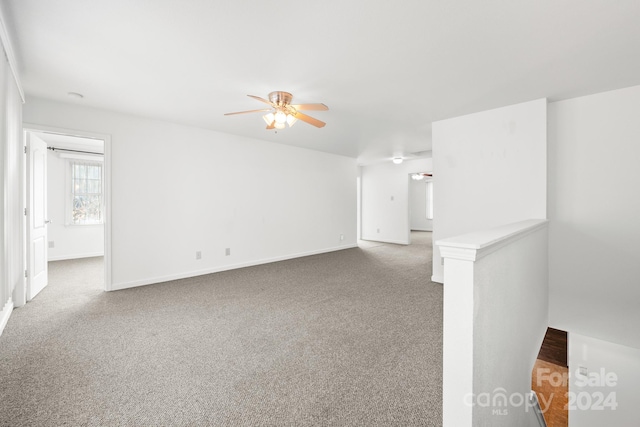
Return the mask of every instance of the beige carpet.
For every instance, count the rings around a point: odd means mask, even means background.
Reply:
[[[0,340],[0,423],[4,426],[118,425],[129,426],[434,426],[441,425],[442,343],[442,286],[431,282],[431,233],[414,233],[411,247],[385,244],[331,253],[116,292],[102,293],[102,258],[50,263],[50,285],[27,306],[15,310]]]

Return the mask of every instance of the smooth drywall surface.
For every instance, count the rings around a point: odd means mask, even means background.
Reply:
[[[361,167],[361,239],[401,244],[410,244],[409,205],[409,174],[417,172],[430,172],[432,168],[432,162],[430,158],[406,161],[398,165],[389,162]]]
[[[434,241],[474,231],[481,230],[532,218],[541,219],[546,218],[546,155],[547,128],[546,99],[532,101],[433,123],[434,218],[433,223]],[[442,261],[438,251],[433,252],[433,281],[444,281]]]
[[[477,261],[475,266],[474,291],[474,361],[473,376],[474,392],[479,404],[474,407],[474,425],[501,426],[525,426],[536,416],[528,405],[527,396],[531,389],[531,373],[548,325],[548,234],[546,225]],[[482,405],[482,396],[491,396],[491,405]],[[506,404],[500,397],[507,399]]]
[[[443,426],[527,426],[536,416],[528,405],[528,396],[531,386],[531,372],[548,324],[548,241],[546,220],[528,220],[493,229],[480,231],[435,242],[444,257],[447,281],[444,288],[443,389]]]
[[[112,159],[112,289],[118,289],[282,259],[356,246],[356,183],[357,167],[355,159],[225,134],[209,130],[39,99],[30,98],[24,109],[24,122],[111,135]]]
[[[14,306],[24,305],[26,298],[24,292],[24,270],[26,265],[24,261],[24,195],[22,182],[24,171],[24,162],[25,156],[23,151],[24,141],[22,135],[22,103],[19,89],[6,58],[3,54],[0,58],[0,174],[2,185],[0,189],[0,215],[3,226],[0,237],[0,334]],[[7,45],[2,44],[4,48],[8,49]]]
[[[581,335],[576,333],[569,333],[569,349],[568,360],[570,372],[569,385],[569,427],[633,426],[638,425],[638,409],[640,405],[640,397],[638,386],[640,382],[640,350]],[[579,372],[581,366],[587,374]]]
[[[90,225],[69,225],[67,218],[70,213],[70,208],[66,206],[70,201],[69,194],[68,176],[69,160],[61,157],[56,153],[50,151],[47,156],[48,190],[47,199],[49,220],[52,220],[47,229],[48,237],[48,257],[49,261],[98,256],[104,255],[104,224]]]
[[[640,119],[640,86],[552,103],[549,107],[549,207],[550,231],[550,287],[551,325],[557,328],[633,347],[640,348],[640,201],[638,189],[640,185]]]
[[[410,226],[411,230],[424,231],[432,231],[432,220],[427,218],[427,181],[423,180],[418,181],[411,179],[409,186],[409,198],[410,220]]]

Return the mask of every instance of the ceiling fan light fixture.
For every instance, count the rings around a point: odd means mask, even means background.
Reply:
[[[287,115],[285,112],[278,110],[275,114],[275,119],[276,123],[284,125],[287,121]]]
[[[291,104],[292,96],[289,92],[275,91],[268,94],[269,100],[253,95],[247,95],[256,100],[269,105],[271,108],[266,108],[244,111],[225,113],[226,116],[260,112],[267,112],[267,114],[263,115],[263,119],[267,124],[266,130],[277,129],[284,129],[288,123],[290,128],[299,120],[319,128],[325,127],[326,123],[299,111],[300,110],[325,111],[329,109],[326,105],[321,103],[309,104]]]
[[[264,114],[263,118],[267,125],[271,125],[274,122],[275,118],[274,114],[273,113],[269,113],[265,115]]]
[[[392,160],[394,164],[401,164],[403,162],[403,158],[401,157],[394,157]]]

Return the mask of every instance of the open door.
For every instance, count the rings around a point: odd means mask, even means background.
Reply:
[[[27,275],[26,298],[28,302],[35,297],[48,283],[47,228],[48,221],[47,216],[47,144],[41,139],[27,131],[26,137],[27,161],[27,198],[26,202],[27,214]]]

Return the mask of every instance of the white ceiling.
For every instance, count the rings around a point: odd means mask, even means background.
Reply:
[[[155,118],[355,157],[363,164],[430,149],[432,121],[544,97],[556,100],[640,84],[640,0],[546,0],[524,1],[502,0],[305,1],[193,0],[2,0],[1,5],[15,50],[26,97],[35,96]],[[222,113],[262,108],[262,104],[245,96],[249,94],[265,97],[272,90],[292,91],[295,103],[325,102],[331,111],[310,114],[328,123],[322,130],[300,122],[295,127],[277,132],[266,130],[260,114],[227,116]],[[69,91],[85,94],[81,101],[67,97]]]

